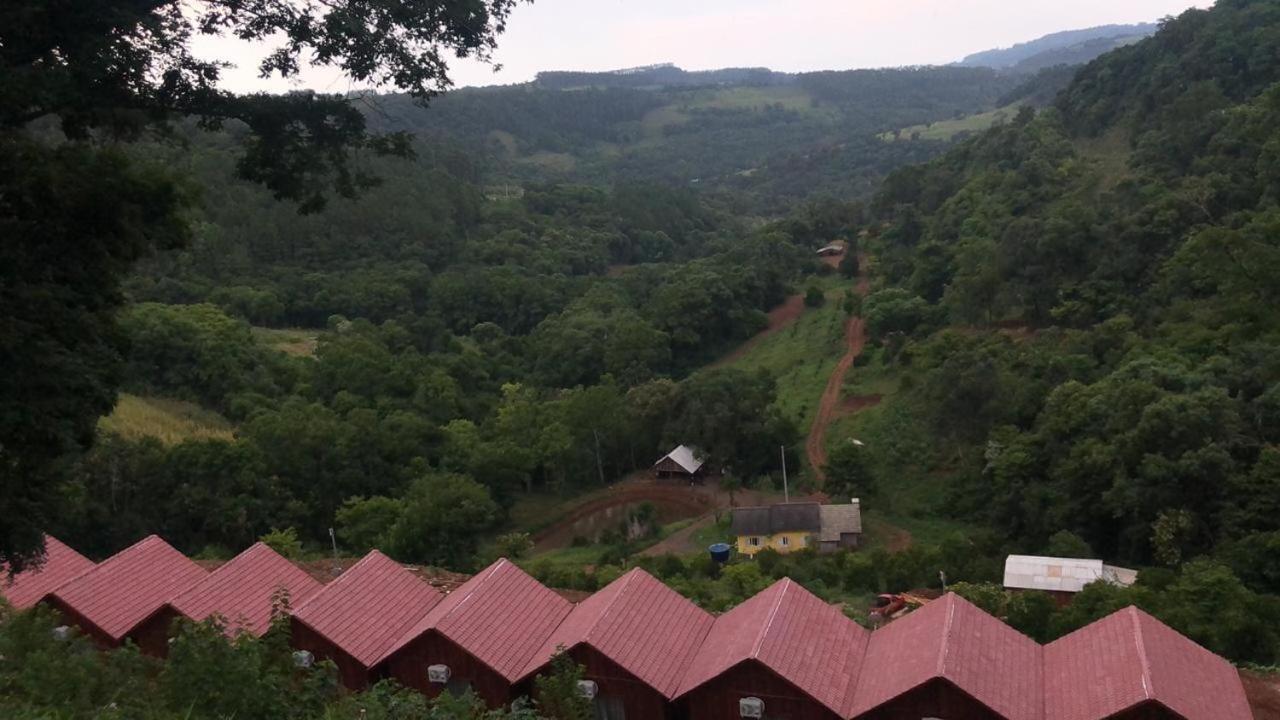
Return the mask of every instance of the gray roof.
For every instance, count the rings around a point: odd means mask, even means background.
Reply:
[[[826,505],[821,506],[821,529],[819,540],[826,542],[839,542],[843,534],[860,534],[862,530],[860,504]]]
[[[1009,588],[1041,590],[1063,592],[1080,592],[1087,584],[1100,580],[1122,586],[1132,585],[1136,581],[1137,571],[1103,564],[1103,560],[1010,555],[1005,562],[1004,587]]]
[[[734,508],[732,512],[732,532],[736,535],[769,535],[781,532],[818,532],[821,527],[821,506],[815,502],[806,502],[750,507]]]

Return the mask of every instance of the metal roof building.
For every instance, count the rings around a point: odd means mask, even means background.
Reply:
[[[338,667],[343,684],[352,689],[362,689],[368,685],[375,665],[394,645],[404,632],[440,602],[443,596],[438,591],[380,552],[373,551],[295,609],[292,621],[292,638],[295,648],[312,653],[316,657],[332,660]]]
[[[161,611],[176,597],[206,577],[207,572],[157,536],[152,535],[109,558],[90,570],[64,584],[46,596],[45,601],[60,611],[70,624],[75,624],[102,646],[115,648],[129,638],[148,654],[163,656],[167,649],[167,634],[139,632],[150,618]]]
[[[1006,558],[1003,583],[1006,588],[1015,589],[1037,590],[1059,593],[1078,593],[1089,583],[1101,580],[1128,587],[1136,582],[1137,571],[1103,564],[1103,560],[1011,555]]]
[[[705,464],[705,459],[697,449],[681,444],[656,462],[653,468],[658,478],[695,478],[703,471]]]
[[[767,506],[753,506],[732,508],[731,534],[741,536],[765,536],[783,532],[807,532],[818,533],[821,529],[822,517],[821,504],[814,502],[800,502],[796,503],[783,503]]]
[[[854,710],[846,716],[867,720],[898,720],[902,718],[943,717],[955,720],[1042,720],[1042,646],[958,596],[951,593],[872,633],[858,682]]]
[[[522,678],[526,666],[572,609],[571,603],[544,586],[508,560],[500,559],[445,596],[433,609],[399,632],[378,660],[391,676],[405,685],[435,696],[448,687],[458,690],[468,686],[493,707],[508,703],[514,696],[514,685]],[[429,672],[436,666],[435,677]]]
[[[1252,716],[1238,672],[1224,659],[1208,651],[1137,608],[1129,607],[1048,644],[1044,649],[1044,720],[1249,720]]]
[[[22,610],[32,607],[48,594],[65,583],[94,568],[95,564],[54,537],[45,535],[45,558],[43,564],[9,577],[6,566],[0,563],[0,594],[11,607]]]
[[[215,570],[211,574],[174,600],[172,605],[175,612],[195,621],[202,621],[216,614],[224,618],[228,635],[244,632],[257,636],[263,635],[270,627],[274,602],[279,592],[287,593],[289,607],[298,607],[325,586],[264,543],[259,542]]]
[[[740,718],[744,705],[761,705],[765,717],[785,717],[794,720],[821,720],[844,719],[852,716],[855,691],[870,633],[850,620],[837,609],[788,579],[781,580],[716,619],[685,673],[678,696],[688,716],[702,720],[727,720]]]
[[[662,718],[671,716],[673,709],[670,701],[678,691],[683,674],[715,621],[712,616],[643,570],[636,567],[577,605],[524,668],[523,677],[530,678],[545,667],[560,647],[585,669],[585,678],[595,683],[595,702],[602,717]]]

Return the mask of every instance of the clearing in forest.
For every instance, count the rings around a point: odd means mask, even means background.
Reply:
[[[121,393],[116,406],[112,413],[99,421],[99,430],[131,439],[147,437],[155,438],[166,444],[175,444],[192,439],[217,439],[230,440],[234,438],[234,426],[219,414],[189,402],[167,398],[147,397]]]

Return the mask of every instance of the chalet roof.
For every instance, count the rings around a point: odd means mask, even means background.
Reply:
[[[683,677],[678,695],[684,695],[744,661],[755,660],[842,717],[851,717],[858,677],[870,633],[847,618],[839,611],[789,579],[783,579],[716,619]]]
[[[1100,580],[1127,587],[1136,582],[1137,570],[1105,565],[1102,560],[1013,555],[1006,558],[1004,577],[1004,586],[1008,588],[1039,590],[1057,592],[1080,592],[1087,584]]]
[[[1248,720],[1252,717],[1238,672],[1227,662],[1137,608],[1128,607],[1047,645],[1044,650],[1045,686],[1044,696],[1045,720],[1097,720],[1148,702],[1161,704],[1187,720]]]
[[[156,535],[152,535],[111,557],[53,591],[50,596],[77,613],[113,640],[120,641],[141,623],[206,576],[207,572]]]
[[[421,580],[408,570],[378,551],[373,551],[298,607],[292,617],[327,639],[367,668],[372,668],[405,631],[443,600],[440,592]]]
[[[825,505],[820,506],[820,528],[819,541],[838,542],[843,534],[860,534],[862,530],[861,510],[859,502],[849,504]]]
[[[26,609],[33,606],[48,594],[70,580],[95,567],[94,563],[54,537],[45,535],[45,560],[40,566],[25,570],[9,578],[7,566],[0,564],[0,594],[14,609]]]
[[[486,568],[449,594],[427,614],[400,632],[378,661],[386,659],[429,631],[434,629],[511,682],[518,680],[531,658],[571,610],[571,603],[538,582],[504,557]]]
[[[322,588],[322,584],[265,544],[260,541],[224,564],[174,600],[172,605],[176,611],[193,620],[200,621],[216,614],[226,619],[228,635],[243,631],[258,636],[264,634],[270,626],[273,600],[279,590],[287,591],[290,605],[298,607]]]
[[[737,535],[770,535],[781,532],[818,532],[821,527],[821,506],[815,502],[802,502],[738,508],[732,509],[732,534]]]
[[[1007,720],[1041,720],[1042,687],[1041,646],[955,594],[951,593],[872,633],[857,686],[855,715],[865,713],[939,678],[944,679]]]
[[[526,677],[543,668],[560,647],[570,649],[579,644],[587,644],[668,698],[673,698],[678,690],[682,675],[714,622],[713,617],[641,569],[635,568],[577,605],[527,664],[522,674]]]
[[[660,463],[665,460],[670,459],[686,471],[691,474],[695,473],[704,465],[705,461],[697,450],[691,447],[684,445],[680,445],[665,456],[656,462]]]

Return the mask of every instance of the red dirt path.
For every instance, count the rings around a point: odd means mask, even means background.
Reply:
[[[1255,720],[1280,720],[1280,675],[1272,674],[1265,675],[1243,669],[1240,674],[1254,715]]]
[[[824,470],[827,460],[825,442],[827,429],[840,410],[840,397],[846,375],[865,346],[866,338],[865,320],[860,317],[850,317],[845,326],[846,351],[829,379],[819,404],[817,412],[806,443],[806,451],[810,466],[818,479],[825,480]],[[864,270],[857,283],[857,292],[864,297],[869,293],[869,280]],[[860,256],[860,266],[866,266],[866,256]]]

